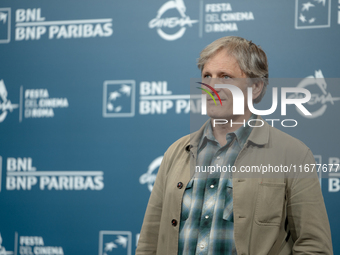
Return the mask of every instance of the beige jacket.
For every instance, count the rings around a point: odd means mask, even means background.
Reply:
[[[267,176],[260,174],[251,177],[249,173],[245,174],[233,173],[233,201],[234,223],[234,237],[238,255],[248,255],[329,254],[333,254],[329,222],[316,172],[312,174],[313,178],[297,171],[293,179],[285,173],[277,173],[273,176]],[[165,255],[178,254],[178,241],[182,199],[185,188],[195,170],[195,165],[197,157],[197,147],[205,126],[198,131],[180,139],[170,146],[165,154],[156,179],[148,204],[137,248],[136,255],[152,254]],[[315,164],[313,154],[302,142],[272,127],[266,121],[264,126],[254,128],[234,164],[239,170],[241,166],[262,165],[282,166]]]

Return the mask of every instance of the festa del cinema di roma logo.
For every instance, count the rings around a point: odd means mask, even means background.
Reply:
[[[297,107],[296,109],[300,115],[301,114],[303,117],[310,118],[316,118],[322,116],[325,112],[328,106],[327,102],[333,105],[334,105],[334,102],[340,100],[340,97],[332,97],[331,93],[326,91],[327,87],[327,84],[325,79],[321,70],[315,70],[315,74],[314,76],[312,75],[305,78],[296,86],[299,88],[304,88],[316,86],[320,91],[322,93],[315,93],[311,94],[311,99],[306,103],[311,106],[316,105],[321,105],[318,109],[314,111],[309,115],[304,115]],[[289,96],[290,99],[301,98],[301,96],[296,93]]]
[[[197,23],[199,20],[191,20],[190,17],[185,14],[186,10],[186,7],[183,0],[170,0],[162,5],[160,9],[158,10],[156,18],[152,19],[149,23],[149,29],[157,28],[157,32],[162,39],[170,41],[176,40],[182,37],[186,30],[187,26],[192,27],[192,24]],[[172,9],[178,10],[180,17],[170,17],[162,18],[163,14]],[[163,30],[170,30],[177,29],[177,31],[170,34]]]
[[[147,184],[148,190],[151,192],[153,188],[154,183],[156,178],[157,173],[162,161],[163,157],[164,156],[159,156],[151,162],[148,168],[147,172],[140,176],[139,181],[141,185]]]
[[[12,111],[20,106],[17,104],[12,104],[10,100],[7,98],[8,94],[5,84],[3,80],[0,80],[0,123],[4,121],[9,112],[14,112]]]

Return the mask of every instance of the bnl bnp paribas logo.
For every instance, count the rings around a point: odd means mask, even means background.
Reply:
[[[183,0],[170,0],[162,5],[158,11],[156,18],[152,19],[149,23],[149,28],[151,29],[156,28],[158,35],[165,40],[170,41],[176,40],[182,37],[188,27],[192,27],[199,20],[191,20],[189,16],[186,15],[186,7]]]
[[[135,80],[125,80],[123,81],[115,80],[113,81],[104,81],[103,100],[103,117],[133,117],[135,114]]]
[[[10,31],[11,23],[10,25],[11,19],[11,9],[9,8],[0,8],[0,43],[9,43],[10,41]]]
[[[136,89],[136,80],[109,80],[104,81],[103,92],[103,107],[102,109],[104,118],[129,117],[135,117],[135,104],[139,105],[137,113],[144,116],[149,115],[181,114],[198,113],[200,108],[200,97],[195,95],[186,94],[176,95],[169,89],[167,81],[143,81],[139,82],[139,100],[135,101]]]
[[[325,28],[330,27],[331,21],[330,22],[331,16],[331,0],[296,0],[295,15],[295,29],[306,29],[321,28]]]
[[[20,106],[17,104],[12,104],[10,100],[8,98],[8,93],[5,84],[3,80],[0,80],[0,123],[3,122],[9,113],[14,112],[12,111]]]
[[[110,18],[72,20],[65,20],[47,21],[46,17],[43,16],[43,10],[40,8],[31,8],[27,9],[17,9],[13,11],[15,29],[14,30],[14,40],[18,41],[39,40],[43,38],[54,39],[73,39],[78,38],[109,37],[113,34],[112,23],[112,19]],[[0,43],[9,43],[11,38],[11,8],[0,8]]]
[[[111,255],[116,254],[123,255],[131,255],[132,235],[133,234],[129,231],[100,231],[99,236],[99,255]]]

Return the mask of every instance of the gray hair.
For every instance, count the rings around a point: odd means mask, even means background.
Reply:
[[[256,82],[262,81],[264,85],[260,95],[252,102],[259,103],[265,94],[268,83],[268,65],[267,58],[265,52],[261,48],[250,41],[240,37],[232,36],[227,36],[216,40],[203,49],[198,60],[198,68],[202,71],[207,61],[218,52],[223,49],[227,50],[229,55],[235,57],[237,61],[242,72],[245,73],[248,78],[252,78]]]

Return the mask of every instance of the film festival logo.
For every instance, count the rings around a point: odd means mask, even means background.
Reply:
[[[159,156],[161,157],[158,157],[154,160],[151,163],[148,168],[148,171],[142,175],[140,176],[139,181],[141,185],[147,184],[147,186],[150,192],[152,191],[153,187],[156,177],[157,173],[162,161],[163,157],[164,156]]]
[[[14,112],[12,111],[20,106],[17,104],[12,104],[11,101],[7,98],[8,94],[5,84],[3,80],[0,80],[0,123],[4,121],[7,116],[9,112]]]
[[[10,41],[10,32],[11,24],[10,26],[11,18],[11,9],[9,8],[0,8],[0,43],[9,43]]]
[[[14,254],[13,251],[7,251],[6,249],[2,244],[2,240],[3,242],[2,237],[0,232],[0,255],[12,255]]]
[[[133,117],[135,114],[135,80],[122,80],[120,81],[105,81],[103,91],[103,117],[107,118],[112,117]]]
[[[335,101],[339,101],[340,97],[332,97],[331,93],[327,91],[327,84],[325,79],[321,70],[316,70],[314,75],[309,76],[302,80],[297,86],[299,88],[306,88],[310,86],[315,87],[321,92],[311,94],[311,99],[306,103],[312,107],[313,106],[322,105],[308,115],[306,115],[301,112],[299,108],[295,107],[299,114],[306,118],[316,118],[322,116],[325,112],[327,108],[329,103],[333,105]],[[301,95],[294,93],[287,98],[292,99],[297,99],[301,98]]]
[[[295,21],[295,29],[306,29],[321,28],[325,28],[330,27],[331,7],[331,0],[296,0]]]
[[[176,40],[182,37],[185,32],[187,27],[193,27],[191,26],[199,21],[197,20],[191,20],[190,17],[185,14],[186,10],[186,7],[183,0],[170,0],[162,5],[160,9],[158,10],[156,18],[152,19],[149,23],[149,29],[157,28],[157,32],[162,39],[170,41]],[[180,15],[180,17],[169,17],[164,13],[168,12],[174,13],[170,10],[176,10]],[[170,32],[174,30],[177,32]]]
[[[131,245],[132,235],[130,231],[100,231],[99,236],[99,255],[109,255],[118,254],[131,255]]]

